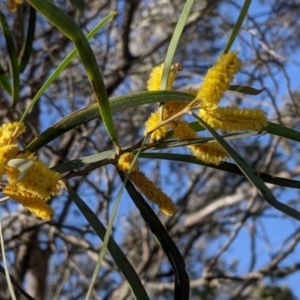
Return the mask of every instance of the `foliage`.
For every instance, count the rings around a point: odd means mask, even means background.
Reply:
[[[263,279],[274,278],[280,280],[298,271],[300,263],[287,260],[298,247],[300,234],[298,222],[300,218],[298,157],[294,155],[299,149],[298,106],[288,73],[288,57],[296,48],[292,41],[286,39],[287,31],[297,41],[295,26],[285,19],[281,2],[267,5],[270,12],[261,17],[249,12],[250,0],[240,7],[233,1],[225,4],[237,13],[233,18],[224,8],[222,1],[203,2],[185,1],[108,1],[101,4],[96,1],[19,1],[9,0],[7,13],[0,13],[2,33],[0,58],[1,110],[0,144],[1,206],[3,265],[0,285],[7,281],[7,290],[0,291],[0,299],[9,299],[19,292],[27,299],[132,299],[225,299],[271,298],[274,294],[293,299],[293,292],[286,288],[262,285]],[[267,259],[258,258],[259,245],[269,243],[263,228],[268,228],[267,218],[293,225],[277,245],[270,247]],[[249,249],[230,257],[239,236],[248,233]],[[292,1],[283,7],[295,19],[300,6]],[[286,80],[286,95],[279,95],[282,84],[277,77],[278,70]],[[243,259],[249,264],[247,271],[242,267]],[[202,83],[197,79],[203,75]]]

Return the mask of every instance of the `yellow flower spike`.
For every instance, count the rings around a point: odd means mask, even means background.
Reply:
[[[162,73],[164,64],[162,64],[153,68],[150,74],[149,79],[147,83],[147,87],[148,91],[155,91],[160,90],[162,77]],[[172,85],[178,73],[178,71],[176,65],[177,64],[173,65],[172,65],[170,70],[169,75],[167,86],[167,90],[171,90],[172,89]]]
[[[164,105],[163,121],[171,117],[185,108],[188,104],[187,102],[176,102],[170,101],[172,102],[166,102]]]
[[[188,146],[194,156],[198,159],[206,163],[217,165],[221,163],[223,159],[227,159],[230,158],[230,157],[226,151],[218,144],[215,142],[211,142],[213,143],[207,143],[192,145]]]
[[[171,199],[160,189],[151,181],[146,177],[144,173],[140,172],[139,170],[135,170],[130,173],[129,179],[136,185],[136,186],[147,198],[149,200],[158,206],[162,212],[163,212],[167,215],[172,215],[175,211],[175,205]]]
[[[196,132],[192,129],[186,121],[178,120],[180,121],[172,122],[171,125],[174,136],[180,139],[191,139],[196,138],[198,137]]]
[[[46,220],[50,220],[54,215],[54,213],[51,207],[41,198],[35,194],[30,192],[31,191],[21,191],[16,185],[14,186],[8,186],[4,188],[3,192],[5,195],[10,197],[15,200],[21,204],[33,213],[39,217]]]
[[[155,112],[153,112],[145,123],[146,129],[145,127],[144,136],[145,136],[155,128],[157,127],[161,120],[160,119],[160,112],[158,108]],[[169,125],[168,124],[164,124],[154,131],[150,136],[150,141],[153,142],[158,141],[165,137],[167,133]]]
[[[19,150],[18,146],[16,145],[8,145],[0,147],[0,180],[4,172],[5,166],[8,161],[16,156]]]
[[[201,107],[208,107],[213,108],[217,106],[221,99],[224,93],[233,79],[235,74],[241,69],[242,63],[238,57],[236,52],[230,52],[226,54],[223,54],[218,58],[216,63],[213,67],[209,69],[197,94],[197,99],[202,100]]]
[[[137,166],[130,172],[129,178],[136,186],[149,200],[157,205],[165,214],[170,215],[174,213],[175,209],[175,205],[171,199],[167,195],[162,192],[162,190],[155,186],[155,184],[146,177],[145,174],[138,170]],[[117,165],[119,169],[126,173],[129,169],[132,162],[134,158],[134,154],[130,153],[125,153],[120,156]]]
[[[18,122],[14,122],[12,123],[4,124],[1,126],[0,127],[0,147],[5,146],[9,144],[12,144],[16,142],[18,136],[25,132],[26,129],[24,124],[22,122],[19,126]]]
[[[163,120],[165,120],[169,118],[183,109],[189,104],[185,102],[171,102],[164,103],[164,107]],[[146,127],[144,132],[144,136],[145,136],[151,131],[160,123],[160,112],[159,107],[155,112],[150,115],[149,119],[145,122]],[[150,135],[150,141],[153,142],[158,141],[164,138],[166,135],[168,131],[169,125],[165,124],[161,126]]]
[[[234,107],[222,107],[211,110],[200,109],[198,115],[213,128],[218,130],[219,129],[224,132],[231,131],[256,130],[260,130],[267,126],[267,121],[266,114],[263,110],[259,109],[253,109]]]
[[[6,170],[6,174],[10,185],[16,185],[20,192],[27,191],[45,200],[50,199],[51,195],[57,195],[60,190],[58,183],[61,177],[61,174],[51,170],[42,162],[32,157],[27,158],[32,161],[33,164],[21,180],[18,181],[19,172],[16,168],[7,166]]]
[[[119,165],[117,165],[119,169],[120,170],[126,173],[129,170],[133,160],[134,160],[135,155],[131,153],[128,152],[123,154],[119,157],[118,164]],[[136,161],[135,165],[132,170],[134,170],[138,168],[137,166],[137,162]]]
[[[205,143],[201,144],[189,145],[188,147],[196,158],[206,163],[214,164],[219,165],[223,159],[230,157],[226,151],[218,144],[214,142],[210,143]],[[188,123],[184,121],[179,121],[177,122],[173,122],[172,125],[174,136],[180,139],[189,139],[198,138],[197,133],[193,129],[189,127]]]

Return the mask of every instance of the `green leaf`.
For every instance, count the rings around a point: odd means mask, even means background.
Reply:
[[[77,54],[77,53],[76,49],[73,49],[68,55],[60,64],[45,82],[37,93],[32,100],[30,104],[26,109],[21,118],[19,122],[23,122],[28,114],[36,103],[38,101],[45,91],[51,84],[67,66],[71,61]],[[95,26],[86,37],[89,41],[112,17],[116,16],[116,12],[112,12]],[[99,113],[98,112],[97,117],[99,117]]]
[[[264,91],[264,87],[263,89],[257,89],[247,86],[234,85],[230,85],[228,89],[229,90],[239,92],[244,94],[253,95],[258,95]]]
[[[99,111],[96,103],[71,114],[50,127],[28,145],[27,144],[26,150],[34,152],[57,137],[82,124],[86,124],[89,120],[90,121],[99,117]],[[111,110],[113,114],[114,113],[130,108],[139,106],[144,104],[148,104],[160,102],[173,101],[186,101],[188,102],[193,100],[195,97],[187,93],[180,92],[174,91],[154,91],[152,92],[145,92],[135,93],[110,99]]]
[[[17,53],[13,40],[12,35],[7,23],[4,15],[0,12],[0,21],[4,35],[6,43],[7,51],[9,58],[10,65],[12,73],[12,81],[13,79],[12,92],[13,106],[14,108],[18,101],[20,87],[19,74],[19,67],[18,62]]]
[[[240,13],[237,21],[230,37],[227,43],[223,52],[225,54],[229,52],[239,32],[244,20],[247,15],[251,2],[251,0],[245,0],[244,4]]]
[[[62,173],[75,170],[76,169],[94,164],[102,162],[114,156],[116,152],[115,150],[111,150],[107,151],[96,154],[89,156],[83,157],[78,159],[63,163],[52,168],[51,169],[57,172]]]
[[[216,140],[228,153],[232,158],[249,181],[256,187],[258,191],[270,205],[287,215],[288,215],[300,221],[300,213],[296,210],[280,202],[275,198],[270,190],[263,181],[243,158],[223,139],[215,130],[202,119],[196,115],[197,114],[192,113],[195,118],[199,121],[201,125],[207,129]]]
[[[131,288],[132,292],[136,299],[143,299],[147,300],[149,298],[139,277],[125,255],[121,249],[112,237],[110,237],[107,244],[107,248],[110,254],[125,277],[129,284]],[[103,242],[106,232],[106,228],[103,224],[95,214],[87,205],[77,194],[71,187],[67,186],[67,190],[70,196],[90,225],[94,230]]]
[[[24,47],[22,50],[22,53],[20,65],[20,73],[22,73],[26,67],[30,59],[30,58],[32,51],[32,47],[34,40],[35,34],[36,14],[36,10],[32,7],[30,7],[29,24],[28,24],[26,40]]]
[[[180,38],[184,29],[186,22],[189,16],[191,10],[194,3],[194,0],[187,0],[184,6],[183,10],[175,28],[169,45],[165,59],[162,75],[161,86],[161,90],[166,90],[169,76],[170,68],[173,61],[174,56],[179,43]]]
[[[244,176],[244,173],[234,164],[223,161],[220,165],[209,164],[201,161],[197,159],[191,155],[187,155],[171,153],[151,152],[143,152],[138,156],[142,158],[153,159],[161,159],[174,161],[190,163],[204,166],[231,173],[237,175]],[[279,177],[259,171],[260,170],[253,170],[264,182],[279,186],[290,188],[300,189],[300,181]]]
[[[0,63],[0,82],[3,87],[10,96],[12,93],[11,85],[9,79],[1,65]]]
[[[97,101],[99,110],[104,124],[111,139],[117,148],[119,148],[119,144],[116,131],[114,127],[113,121],[106,89],[94,54],[86,38],[81,30],[71,17],[48,0],[28,0],[29,3],[49,21],[55,26],[66,36],[71,40],[72,40],[76,48],[86,72],[92,87]]]
[[[20,173],[18,175],[17,182],[21,180],[26,174],[31,167],[32,167],[33,163],[31,160],[25,159],[15,158],[17,159],[12,159],[8,161],[7,165],[18,169]]]
[[[126,188],[128,193],[135,204],[139,210],[142,216],[159,243],[168,258],[173,270],[175,278],[174,299],[182,300],[185,299],[189,299],[189,278],[185,268],[185,263],[183,258],[181,254],[176,245],[158,218],[149,205],[146,201],[136,189],[129,180],[126,184]],[[125,178],[123,173],[119,172],[120,176],[123,182]]]
[[[5,276],[10,295],[12,300],[17,300],[16,295],[15,295],[11,279],[9,272],[8,267],[5,250],[4,237],[3,239],[2,225],[1,214],[0,216],[0,245],[2,257],[5,272]]]
[[[297,131],[275,123],[269,122],[266,128],[263,130],[266,131],[268,133],[283,137],[285,138],[299,142],[300,142],[300,132]]]

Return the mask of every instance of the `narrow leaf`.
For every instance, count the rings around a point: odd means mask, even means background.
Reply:
[[[87,40],[81,30],[71,17],[48,0],[28,0],[29,5],[30,4],[71,40],[73,41],[87,74],[95,95],[103,122],[112,141],[118,149],[119,148],[119,144],[116,131],[114,127],[113,121],[106,89],[94,54]]]
[[[1,215],[0,217],[0,245],[2,258],[5,272],[5,275],[9,291],[12,300],[17,300],[12,284],[8,268],[6,257],[4,241],[3,236],[2,228],[2,224]]]
[[[71,61],[77,54],[77,53],[76,49],[73,49],[68,55],[59,65],[55,70],[45,82],[37,93],[34,97],[29,105],[26,109],[21,118],[19,122],[23,122],[28,114],[36,103],[44,93],[45,91],[51,84],[67,66]],[[89,41],[110,19],[116,15],[116,12],[113,12],[110,14],[95,26],[87,36],[86,36]],[[96,118],[99,117],[99,113],[98,113]]]
[[[263,89],[257,89],[247,86],[234,85],[230,85],[228,89],[229,90],[239,92],[244,94],[253,95],[258,95],[264,91],[264,87]]]
[[[50,127],[28,145],[27,144],[26,150],[34,152],[43,146],[56,138],[61,135],[82,124],[86,124],[89,120],[90,121],[99,117],[99,110],[96,103],[71,114]],[[144,104],[148,104],[160,102],[173,101],[191,101],[195,98],[193,96],[187,93],[180,92],[174,91],[154,91],[152,92],[145,92],[135,93],[110,99],[111,110],[113,114],[114,113],[130,108],[139,106]]]
[[[179,43],[180,38],[184,29],[186,22],[189,16],[191,10],[194,3],[194,0],[187,0],[185,4],[180,17],[175,28],[169,45],[165,59],[162,76],[161,85],[161,90],[166,90],[167,86],[170,69],[177,48]]]
[[[191,155],[187,155],[171,153],[151,152],[142,152],[139,157],[143,158],[152,159],[159,159],[175,161],[182,162],[190,163],[204,166],[231,173],[236,175],[245,176],[243,172],[238,168],[236,164],[229,163],[224,161],[219,165],[209,164],[201,161],[197,159]],[[284,178],[265,173],[258,170],[254,170],[257,175],[266,183],[268,183],[279,186],[290,188],[300,189],[300,181],[289,179]]]
[[[7,23],[4,15],[0,12],[0,21],[4,35],[6,43],[7,51],[9,58],[9,59],[12,75],[13,84],[12,85],[12,98],[13,102],[12,104],[14,108],[18,101],[20,87],[19,74],[19,68],[17,56],[17,52],[13,41],[12,35]]]
[[[3,87],[10,96],[12,93],[11,85],[9,79],[1,65],[0,63],[0,82]]]
[[[30,7],[29,22],[27,32],[26,41],[24,46],[20,64],[20,73],[22,73],[26,67],[30,59],[30,58],[32,51],[32,47],[34,40],[35,34],[36,14],[36,10],[32,7]]]
[[[283,137],[285,138],[299,142],[300,142],[300,132],[275,123],[269,122],[268,121],[268,126],[263,130],[266,131],[268,133]]]
[[[173,270],[175,278],[174,299],[178,300],[189,299],[189,278],[185,268],[185,263],[183,258],[181,254],[176,245],[158,218],[149,205],[141,195],[129,180],[126,184],[126,188],[131,198],[139,210],[146,223],[149,224],[149,228],[155,236],[162,248],[168,258]],[[123,173],[119,172],[120,176],[123,182],[125,178]]]
[[[227,43],[223,52],[225,54],[229,52],[239,32],[244,20],[247,15],[251,2],[251,0],[245,0],[244,3],[244,4],[240,13],[237,21],[235,25],[231,35]]]
[[[149,298],[139,277],[125,255],[121,249],[112,237],[110,237],[107,244],[107,248],[110,254],[125,277],[129,284],[134,295],[136,299],[143,299],[147,300]],[[99,237],[103,241],[106,233],[106,229],[103,224],[95,214],[87,205],[77,194],[71,187],[67,186],[67,190],[70,196],[78,208]]]
[[[232,158],[249,181],[256,187],[258,191],[270,205],[287,215],[288,215],[300,221],[300,213],[296,210],[278,201],[273,195],[269,188],[265,184],[262,179],[258,177],[256,173],[244,159],[224,140],[214,129],[203,120],[195,114],[193,112],[193,116],[199,121],[201,125],[207,129],[216,140],[228,153]]]

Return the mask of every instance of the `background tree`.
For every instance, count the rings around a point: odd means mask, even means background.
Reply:
[[[298,274],[300,262],[296,254],[299,250],[300,228],[296,221],[276,210],[265,202],[254,187],[244,177],[204,165],[162,160],[141,159],[141,167],[156,184],[164,189],[176,204],[176,213],[170,218],[154,209],[183,256],[190,279],[191,299],[266,299],[281,294],[282,299],[296,299],[293,294],[300,292],[284,286],[289,276]],[[66,192],[51,201],[56,216],[49,222],[42,221],[11,201],[2,201],[0,209],[9,269],[16,282],[35,299],[83,299],[89,286],[102,243]],[[171,38],[185,1],[141,1],[117,1],[54,1],[73,18],[85,34],[112,11],[118,11],[118,15],[108,23],[90,42],[103,76],[109,98],[145,90],[149,74],[153,67],[163,62]],[[243,61],[243,68],[235,80],[239,84],[265,90],[261,94],[254,96],[228,92],[221,103],[264,108],[270,121],[297,130],[299,126],[298,82],[296,76],[299,66],[299,20],[300,4],[296,1],[261,1],[252,6],[234,45]],[[0,124],[19,120],[27,106],[50,74],[73,48],[73,43],[27,3],[19,4],[16,12],[10,12],[2,1],[0,5],[11,32],[20,63],[20,94],[17,105],[12,110],[12,97],[0,86]],[[223,50],[240,11],[240,1],[195,1],[174,59],[184,66],[175,83],[178,90],[199,85],[203,76]],[[115,225],[113,235],[140,277],[151,299],[174,299],[174,273],[165,254],[137,209],[125,193]],[[259,135],[230,142],[255,170],[279,177],[277,183],[268,186],[279,200],[300,211],[299,182],[287,183],[284,179],[298,179],[300,174],[299,163],[299,136],[293,141],[263,132]],[[19,138],[24,147],[48,127],[69,114],[95,102],[94,95],[80,59],[76,57],[45,92],[25,120],[28,131]],[[38,151],[39,158],[51,166],[57,166],[66,162],[112,149],[113,145],[100,119],[96,119],[66,133],[49,143]],[[106,225],[121,182],[115,168],[109,164],[89,172],[84,171],[69,180],[72,187]],[[92,293],[94,299],[131,299],[130,287],[110,256],[106,255]],[[122,148],[133,145],[142,138],[145,122],[157,105],[137,107],[116,113],[113,117]],[[11,74],[9,52],[3,33],[0,37],[0,64],[5,74]],[[30,20],[35,24],[34,39],[28,62],[23,54],[28,50],[25,44]],[[0,299],[10,299],[3,271],[0,275]],[[185,150],[175,148],[167,151],[186,154]],[[21,293],[19,299],[27,299]]]

